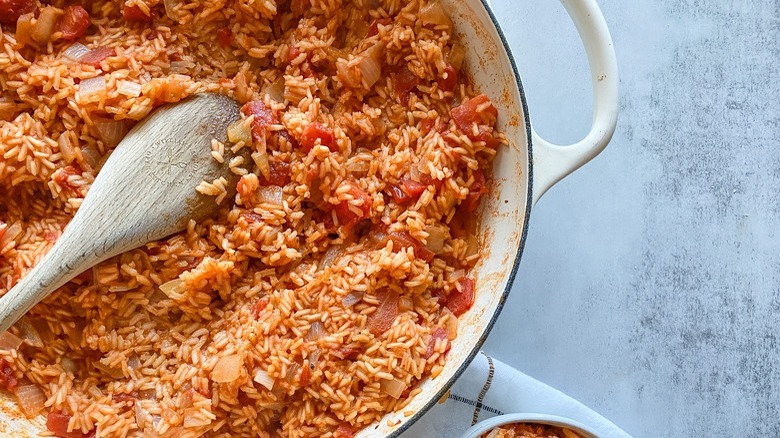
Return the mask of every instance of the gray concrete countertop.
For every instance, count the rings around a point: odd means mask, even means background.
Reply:
[[[614,141],[602,155],[551,190],[532,212],[528,240],[514,290],[484,349],[496,357],[584,402],[636,437],[780,436],[780,250],[780,101],[780,7],[775,0],[731,1],[656,0],[652,1],[599,0],[615,41],[621,75],[621,111]],[[591,94],[586,59],[576,32],[558,1],[494,0],[494,8],[510,41],[524,81],[532,121],[543,136],[560,144],[578,141],[588,130],[591,114]]]

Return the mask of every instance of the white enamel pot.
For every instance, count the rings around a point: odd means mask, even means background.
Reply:
[[[595,102],[593,125],[585,139],[571,146],[558,146],[544,140],[533,130],[519,73],[504,35],[485,0],[441,0],[455,23],[455,29],[467,51],[465,66],[477,89],[488,96],[499,110],[499,126],[509,139],[510,145],[501,149],[494,163],[492,189],[480,208],[480,224],[483,260],[476,268],[476,300],[474,306],[460,319],[458,336],[453,344],[443,371],[437,378],[424,381],[422,391],[402,412],[391,413],[380,421],[360,432],[359,437],[397,437],[433,406],[466,368],[481,347],[500,312],[514,280],[523,250],[531,208],[551,186],[598,155],[607,146],[615,129],[618,109],[617,68],[613,46],[604,18],[595,0],[561,0],[576,25],[587,52],[592,75]],[[33,437],[45,429],[43,417],[28,422],[12,400],[0,395],[0,437]]]
[[[500,150],[493,167],[494,182],[491,190],[480,208],[480,237],[484,257],[476,269],[476,300],[474,306],[459,320],[458,337],[454,340],[443,371],[440,375],[423,383],[423,391],[403,411],[387,415],[383,420],[361,432],[358,437],[396,437],[427,412],[445,393],[470,363],[486,339],[504,304],[516,275],[523,249],[532,207],[550,187],[598,155],[609,143],[616,127],[618,108],[618,79],[616,58],[610,34],[603,16],[595,0],[560,0],[575,23],[586,50],[591,70],[594,99],[593,123],[589,134],[578,143],[567,146],[558,146],[544,140],[533,130],[519,73],[508,44],[492,12],[484,0],[442,0],[455,23],[455,29],[467,51],[465,66],[478,91],[487,95],[499,109],[499,127],[506,135],[510,144]]]

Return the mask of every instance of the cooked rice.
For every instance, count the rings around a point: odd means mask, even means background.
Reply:
[[[19,43],[13,25],[3,25],[0,35],[0,265],[0,295],[11,289],[48,251],[73,216],[114,144],[96,122],[120,121],[124,130],[159,106],[201,92],[221,92],[243,103],[261,100],[279,119],[265,126],[262,139],[212,144],[212,157],[241,176],[234,199],[225,178],[204,182],[196,189],[224,207],[216,219],[190,224],[186,231],[106,261],[80,275],[32,309],[28,316],[44,344],[0,351],[0,372],[8,370],[18,381],[36,383],[46,394],[46,412],[64,415],[69,429],[101,437],[160,436],[181,438],[203,436],[349,436],[392,411],[401,411],[420,392],[419,381],[439,375],[458,324],[450,297],[464,293],[464,276],[479,258],[470,208],[483,192],[478,169],[488,169],[503,136],[492,130],[496,120],[488,100],[476,106],[477,121],[467,129],[460,129],[449,111],[477,94],[461,74],[457,86],[445,85],[454,51],[450,25],[422,22],[419,12],[428,0],[202,0],[128,0],[124,2],[99,0],[87,5],[92,27],[78,41],[89,49],[113,48],[115,53],[94,66],[68,59],[64,54],[72,44],[55,31],[49,44]],[[309,152],[297,145],[315,120],[332,133],[334,151],[319,139]],[[401,206],[390,187],[425,177],[428,181],[415,198]],[[269,162],[289,165],[289,182],[270,184]],[[153,17],[151,22],[129,22],[122,17],[128,8]],[[411,91],[399,91],[404,69],[416,78]],[[388,305],[398,310],[389,327],[380,327]],[[250,115],[241,122],[246,132],[259,115]],[[382,74],[373,82],[371,68],[380,65]],[[436,256],[427,262],[422,254],[433,247]],[[364,64],[373,49],[378,65]],[[64,9],[64,0],[54,0],[51,5]],[[19,323],[10,331],[21,337]],[[436,240],[430,233],[445,230]]]

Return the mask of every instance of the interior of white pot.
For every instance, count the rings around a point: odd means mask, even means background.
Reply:
[[[455,23],[456,31],[467,52],[465,67],[478,91],[487,95],[499,110],[498,128],[506,134],[510,146],[501,147],[493,167],[493,187],[480,208],[480,239],[482,247],[482,261],[475,267],[477,283],[475,305],[459,319],[457,339],[453,342],[444,370],[437,378],[428,380],[422,384],[423,391],[401,412],[389,414],[380,422],[364,430],[358,437],[379,437],[396,435],[423,414],[427,407],[440,399],[459,373],[479,350],[506,297],[516,270],[525,229],[526,213],[530,203],[528,196],[529,165],[527,116],[514,70],[503,41],[490,16],[480,0],[441,0]],[[408,417],[409,410],[415,413]]]
[[[480,229],[483,257],[476,269],[477,287],[474,307],[460,318],[457,338],[453,343],[443,372],[435,379],[430,379],[422,385],[423,391],[401,412],[389,414],[381,421],[361,432],[358,437],[377,437],[397,434],[420,416],[430,403],[435,403],[453,381],[459,370],[466,365],[478,350],[503,303],[514,275],[525,228],[526,213],[529,204],[528,193],[529,161],[526,116],[513,67],[491,17],[479,0],[442,0],[455,23],[457,33],[467,52],[465,67],[477,89],[488,96],[499,110],[499,127],[505,133],[510,144],[501,148],[494,163],[493,186],[479,211],[481,215]],[[33,420],[26,420],[10,397],[0,394],[0,437],[33,437],[45,428],[43,416]],[[409,417],[403,413],[414,412]]]

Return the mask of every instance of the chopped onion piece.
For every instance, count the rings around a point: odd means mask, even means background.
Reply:
[[[282,187],[272,185],[272,186],[259,187],[258,192],[257,191],[260,202],[265,202],[277,205],[283,205],[283,192]]]
[[[63,56],[64,56],[70,60],[78,62],[84,55],[91,51],[86,46],[80,43],[76,42],[70,46],[63,52]]]
[[[353,291],[346,295],[342,300],[342,304],[346,307],[351,307],[361,301],[362,301],[365,292],[359,291]]]
[[[452,341],[452,340],[456,339],[457,335],[458,324],[458,320],[456,316],[450,312],[449,316],[445,321],[445,328],[447,332],[448,339]]]
[[[306,336],[306,340],[310,342],[315,342],[323,337],[328,336],[323,324],[319,321],[315,321],[311,326],[310,330]]]
[[[98,132],[98,136],[104,143],[107,147],[112,148],[118,145],[120,141],[124,138],[128,131],[127,127],[124,121],[120,120],[93,118],[93,120],[95,127]]]
[[[63,158],[68,164],[72,163],[75,159],[75,151],[73,147],[70,142],[69,135],[65,132],[59,136],[58,141],[58,146]]]
[[[262,150],[256,151],[252,153],[252,158],[255,163],[258,167],[261,173],[266,180],[270,180],[270,164],[267,153],[265,149],[265,145],[263,144],[257,146],[262,146]]]
[[[167,17],[173,21],[178,23],[179,17],[178,13],[176,9],[177,5],[177,0],[164,0],[164,6]]]
[[[99,152],[97,148],[94,144],[91,144],[86,146],[81,149],[82,155],[87,164],[94,170],[99,170],[102,166],[105,157]]]
[[[5,229],[5,231],[0,238],[0,252],[7,247],[9,243],[14,242],[15,244],[18,243],[18,238],[22,236],[23,232],[21,221],[17,221],[12,224]]]
[[[398,302],[398,310],[402,312],[404,311],[408,311],[413,309],[413,300],[408,296],[400,296]]]
[[[23,316],[16,324],[24,341],[29,345],[36,348],[43,348],[44,344],[37,330],[31,323],[27,316]]]
[[[143,407],[141,403],[137,402],[134,405],[136,425],[141,429],[144,429],[146,424],[150,419],[149,412]]]
[[[0,96],[0,120],[10,121],[16,113],[16,104],[11,100],[4,96]]]
[[[183,426],[186,428],[197,428],[207,426],[211,424],[213,420],[209,416],[205,415],[200,408],[196,407],[192,407],[184,410],[184,415]]]
[[[476,236],[477,235],[469,234],[467,238],[466,237],[467,245],[466,256],[469,257],[479,254],[479,242]]]
[[[49,43],[60,15],[62,15],[63,11],[53,6],[46,6],[41,10],[37,21],[33,30],[32,37],[37,43],[44,45]]]
[[[325,253],[319,263],[318,268],[319,271],[323,270],[332,266],[335,261],[341,256],[343,252],[343,248],[339,245],[334,245],[329,248]]]
[[[124,377],[124,374],[121,368],[114,368],[104,364],[99,361],[95,361],[93,364],[95,368],[96,368],[102,371],[106,374],[115,379],[120,379]]]
[[[465,276],[466,274],[464,269],[459,269],[454,271],[448,272],[445,275],[446,280],[453,283],[456,282]]]
[[[138,356],[132,356],[128,359],[127,364],[128,368],[135,370],[141,367],[141,362]]]
[[[15,35],[17,43],[23,46],[28,44],[31,40],[31,36],[33,31],[33,26],[32,21],[34,17],[34,13],[30,12],[21,16],[17,19],[16,26],[16,30]]]
[[[170,72],[178,74],[188,74],[196,65],[194,62],[185,60],[180,61],[172,61],[170,65]]]
[[[375,84],[379,79],[381,75],[381,66],[380,62],[383,52],[383,47],[380,43],[375,45],[365,50],[360,56],[362,57],[357,64],[361,72],[362,84],[365,88],[369,88]]]
[[[142,88],[141,84],[131,81],[126,80],[122,80],[118,82],[118,87],[117,89],[118,93],[130,97],[136,97],[140,96]]]
[[[266,93],[269,97],[271,99],[277,102],[281,103],[285,102],[284,94],[285,90],[285,80],[284,76],[281,76],[276,80],[266,89]]]
[[[87,393],[93,396],[94,398],[99,399],[103,397],[103,394],[101,390],[96,385],[92,385],[87,389]]]
[[[426,247],[436,255],[441,255],[443,251],[445,241],[448,236],[448,230],[445,226],[439,225],[430,225],[425,228],[425,231],[429,234],[426,242]]]
[[[345,59],[339,58],[336,62],[337,78],[345,85],[353,88],[359,86],[359,82],[355,74],[351,70],[348,63]]]
[[[0,350],[14,350],[18,348],[23,342],[23,340],[15,335],[7,331],[0,333]]]
[[[253,380],[257,383],[261,385],[270,391],[272,390],[275,382],[273,378],[263,369],[258,368],[255,370],[255,374]]]
[[[299,363],[295,362],[288,367],[287,375],[286,373],[285,379],[288,383],[292,383],[300,370],[301,366]]]
[[[78,364],[72,359],[68,357],[62,357],[61,359],[60,366],[67,372],[74,374],[78,372]]]
[[[79,87],[76,96],[77,100],[84,100],[101,93],[104,93],[106,90],[106,81],[104,76],[99,76],[83,80],[79,83]]]
[[[138,393],[138,399],[145,400],[149,400],[158,398],[157,397],[157,393],[155,388],[149,388],[151,389],[140,390],[136,393]]]
[[[211,374],[211,377],[214,382],[223,383],[228,383],[233,382],[239,379],[241,375],[241,370],[243,366],[243,362],[241,356],[237,355],[231,355],[229,356],[221,357],[217,362]]]
[[[403,392],[406,388],[405,384],[399,380],[395,379],[382,379],[380,382],[380,390],[386,394],[396,399],[400,398]]]
[[[33,418],[42,412],[45,407],[45,403],[47,399],[46,395],[41,388],[34,384],[30,384],[28,385],[21,385],[15,388],[14,393],[17,397],[20,408],[28,418]]]
[[[466,52],[464,48],[460,44],[454,43],[448,57],[448,63],[453,66],[456,71],[460,71],[462,67],[463,62],[465,58]]]
[[[185,280],[178,278],[167,282],[163,284],[159,287],[164,294],[170,298],[175,299],[179,294],[179,289],[183,284]]]
[[[453,24],[452,21],[442,6],[438,1],[434,1],[420,9],[419,16],[424,24],[431,24],[435,26],[443,25],[451,29]]]
[[[247,144],[251,144],[252,140],[251,131],[250,126],[243,120],[239,120],[228,126],[227,131],[228,140],[233,143],[238,143],[242,141]]]
[[[309,365],[309,366],[312,370],[315,369],[322,351],[318,348],[315,348],[312,352],[308,354],[307,358]]]

